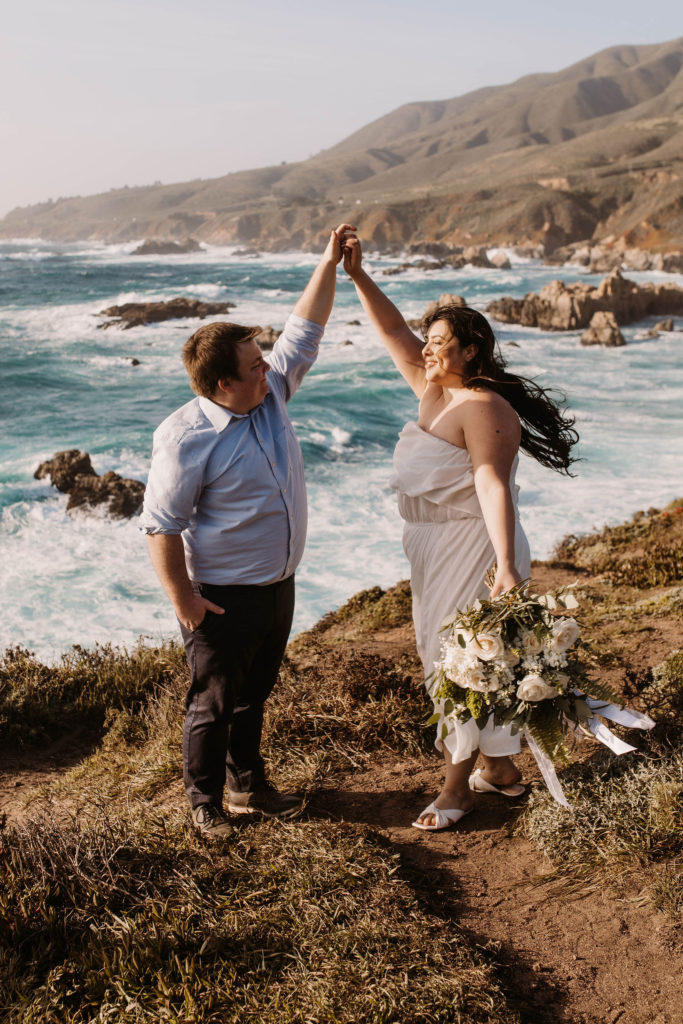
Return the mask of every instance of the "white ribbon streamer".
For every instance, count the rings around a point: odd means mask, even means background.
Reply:
[[[617,724],[631,728],[636,728],[648,730],[654,728],[655,722],[649,716],[627,708],[621,708],[614,704],[605,702],[586,696],[584,699],[589,708],[602,717]]]
[[[534,756],[550,793],[559,804],[566,807],[570,806],[565,796],[551,760],[542,750],[531,734],[525,730],[526,739],[530,749]]]
[[[596,718],[592,717],[586,724],[594,736],[598,740],[618,755],[634,751],[636,748],[624,742],[616,736]]]
[[[623,726],[648,730],[654,727],[655,723],[649,716],[633,710],[619,707],[615,704],[588,697],[582,697],[589,708],[607,720]],[[549,791],[556,801],[563,806],[570,806],[564,794],[552,762],[540,748],[528,731],[525,732],[529,747],[535,758]],[[611,732],[594,714],[589,720],[584,723],[596,739],[618,756],[637,750],[634,746],[627,744]],[[575,733],[580,734],[580,729],[569,722]]]

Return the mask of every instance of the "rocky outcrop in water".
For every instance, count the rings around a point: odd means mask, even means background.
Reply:
[[[135,303],[126,303],[122,305],[109,307],[101,311],[99,315],[113,318],[97,325],[101,328],[120,326],[126,329],[164,321],[171,319],[194,318],[203,319],[208,316],[217,316],[226,313],[231,309],[235,308],[235,304],[230,302],[211,303],[180,297],[166,301]]]
[[[611,244],[598,244],[588,241],[583,241],[563,246],[546,256],[547,261],[552,264],[569,264],[587,267],[593,273],[607,273],[617,268],[638,271],[652,271],[672,273],[683,273],[683,252],[675,250],[668,252],[654,252],[642,248]]]
[[[442,306],[450,305],[461,306],[466,306],[468,301],[462,296],[451,293],[442,293],[437,300],[428,303],[421,318],[409,319],[406,320],[407,325],[414,330],[419,330],[425,317],[429,316]]]
[[[255,336],[255,340],[263,351],[268,351],[272,349],[275,343],[283,331],[279,329],[276,329],[269,325],[268,325],[261,329],[260,333]]]
[[[619,269],[614,269],[597,287],[581,282],[567,284],[559,280],[552,281],[537,293],[528,293],[522,300],[505,297],[488,304],[487,311],[493,318],[504,323],[514,323],[550,331],[561,331],[581,329],[588,327],[594,314],[599,311],[612,312],[618,325],[632,323],[652,315],[683,314],[683,289],[672,284],[640,285],[623,277]]]
[[[40,464],[33,475],[36,480],[50,477],[52,484],[60,491],[69,495],[67,511],[83,507],[106,506],[106,511],[115,518],[128,518],[138,513],[142,503],[145,487],[142,482],[129,478],[124,478],[111,470],[101,476],[94,471],[89,454],[76,449],[57,452],[52,458]]]
[[[162,255],[185,254],[202,251],[202,248],[196,240],[189,236],[180,242],[156,239],[147,239],[133,251],[132,255]]]
[[[625,346],[625,341],[617,323],[613,313],[604,311],[598,311],[593,316],[588,327],[583,333],[580,340],[582,346],[600,345],[611,347]]]

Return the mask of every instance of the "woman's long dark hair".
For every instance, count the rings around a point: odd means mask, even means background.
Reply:
[[[421,331],[425,337],[430,326],[437,321],[446,321],[463,349],[475,344],[477,350],[476,355],[468,361],[463,383],[467,388],[486,387],[503,396],[515,410],[521,421],[521,448],[543,465],[569,475],[569,467],[575,461],[570,451],[578,441],[578,433],[573,428],[575,418],[564,413],[561,403],[550,397],[550,392],[529,379],[508,372],[503,358],[496,346],[495,336],[487,319],[479,312],[466,306],[444,305],[424,317],[421,324]]]

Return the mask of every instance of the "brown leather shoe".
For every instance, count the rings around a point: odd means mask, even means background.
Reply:
[[[229,792],[228,809],[233,814],[260,814],[266,817],[288,818],[294,816],[301,810],[303,803],[302,799],[292,794],[280,794],[272,784],[266,782],[251,792]]]
[[[192,819],[196,829],[207,839],[221,839],[230,836],[233,831],[233,827],[228,818],[221,807],[212,803],[203,803],[192,810]]]

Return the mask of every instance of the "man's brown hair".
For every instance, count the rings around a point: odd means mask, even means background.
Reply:
[[[229,379],[236,380],[240,379],[238,369],[238,346],[256,336],[260,331],[261,327],[250,327],[227,322],[216,322],[200,327],[185,343],[182,350],[182,357],[185,368],[189,376],[192,389],[198,395],[213,398],[218,388],[219,381]]]

